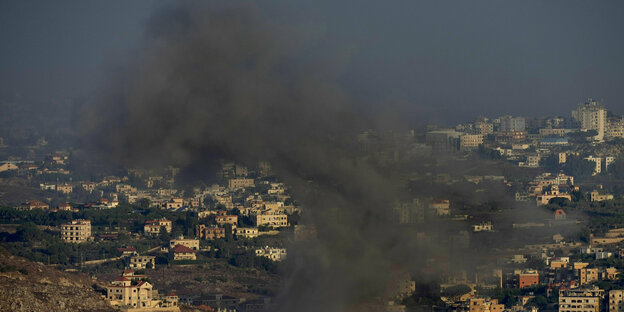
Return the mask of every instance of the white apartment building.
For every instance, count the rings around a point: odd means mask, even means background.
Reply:
[[[606,131],[607,119],[607,113],[603,106],[594,100],[590,98],[585,103],[578,106],[577,109],[572,111],[572,117],[581,123],[581,130],[585,131],[590,130],[596,130],[597,134],[594,138],[594,140],[599,141],[603,141],[605,136]]]

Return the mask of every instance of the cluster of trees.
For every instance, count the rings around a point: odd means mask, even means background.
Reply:
[[[565,158],[567,158],[565,163],[559,163],[558,155],[553,154],[543,159],[540,165],[544,167],[548,171],[556,173],[561,171],[568,175],[574,176],[576,180],[581,180],[585,178],[589,177],[593,174],[595,167],[595,163],[591,161],[583,159],[582,157],[574,155],[570,155]]]

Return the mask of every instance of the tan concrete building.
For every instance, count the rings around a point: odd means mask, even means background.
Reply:
[[[582,268],[579,270],[580,280],[580,285],[584,285],[595,281],[598,281],[599,275],[599,270],[596,268]]]
[[[195,250],[192,249],[188,247],[181,245],[176,245],[170,250],[173,254],[173,260],[196,260],[196,255]]]
[[[505,308],[503,304],[499,304],[497,299],[491,299],[487,300],[483,298],[471,298],[469,305],[469,312],[503,312]]]
[[[465,134],[460,136],[460,150],[464,151],[469,150],[473,150],[479,147],[479,145],[483,144],[483,135],[479,134]]]
[[[225,238],[225,229],[221,227],[212,226],[208,226],[200,224],[201,225],[197,225],[196,230],[196,237],[203,239],[212,240],[220,238]]]
[[[187,247],[193,250],[199,250],[199,239],[185,238],[182,236],[178,237],[178,238],[170,240],[170,248],[174,248],[175,246],[180,245]]]
[[[559,296],[559,312],[600,312],[601,301],[604,296],[604,290],[595,288],[593,289],[571,289],[562,291]]]
[[[592,191],[590,194],[590,200],[593,202],[597,202],[614,199],[614,196],[611,194],[601,194],[597,191]]]
[[[610,291],[609,292],[609,297],[608,306],[609,312],[623,312],[624,310],[624,304],[622,303],[624,294],[624,290],[612,290]]]
[[[234,215],[218,214],[220,215],[215,216],[215,222],[220,225],[230,224],[231,225],[236,226],[238,222],[238,216]]]
[[[150,283],[144,280],[137,279],[132,276],[121,276],[113,281],[106,289],[106,298],[112,306],[122,308],[131,311],[173,312],[179,312],[178,297],[172,294],[160,298],[157,292]]]
[[[265,257],[273,261],[281,261],[285,259],[286,257],[286,249],[282,248],[273,248],[266,246],[264,248],[260,248],[255,250],[256,254],[256,256],[260,256]]]
[[[167,233],[171,233],[172,229],[172,221],[165,219],[156,219],[158,220],[154,220],[146,221],[144,228],[144,234],[147,235],[156,235],[160,233],[161,227],[164,227],[167,232]]]
[[[256,227],[265,226],[277,228],[278,227],[289,227],[288,219],[286,214],[257,214],[254,219]]]
[[[435,200],[430,206],[435,213],[439,216],[443,216],[450,215],[450,201],[447,199],[438,199],[440,200]]]
[[[237,189],[250,187],[254,187],[254,181],[253,179],[245,178],[236,178],[234,179],[230,179],[228,183],[228,184],[229,189]]]
[[[237,237],[250,238],[254,238],[259,236],[258,228],[254,228],[246,227],[244,228],[236,228],[235,230],[235,234]]]
[[[155,256],[134,256],[130,258],[130,263],[128,267],[132,269],[147,269],[148,267],[152,269],[155,269]]]
[[[80,243],[85,242],[92,239],[91,232],[91,220],[78,219],[71,221],[71,223],[61,225],[61,238],[66,242],[76,243]]]

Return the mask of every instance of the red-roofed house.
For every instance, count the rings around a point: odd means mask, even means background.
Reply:
[[[188,247],[181,245],[176,245],[172,250],[174,260],[196,260],[196,255],[194,250]]]

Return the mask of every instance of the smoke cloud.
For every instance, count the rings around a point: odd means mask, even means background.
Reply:
[[[398,227],[388,220],[388,210],[395,200],[411,200],[398,170],[381,170],[360,156],[355,141],[358,132],[384,123],[371,116],[362,116],[336,82],[337,67],[348,58],[348,49],[318,57],[323,29],[321,25],[284,23],[268,17],[253,5],[231,4],[196,5],[187,3],[159,10],[149,21],[143,45],[131,63],[115,76],[85,120],[83,127],[87,139],[109,158],[125,164],[140,165],[173,164],[184,167],[222,157],[251,165],[261,160],[270,162],[277,175],[291,186],[294,197],[301,201],[305,212],[305,221],[316,226],[318,234],[317,240],[291,246],[285,271],[283,292],[277,297],[277,310],[282,311],[339,311],[360,310],[362,303],[370,303],[387,294],[389,284],[397,280],[402,272],[414,272],[434,250],[425,247],[416,237],[420,229]]]

